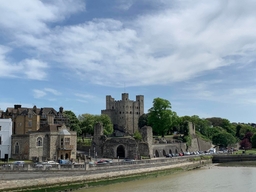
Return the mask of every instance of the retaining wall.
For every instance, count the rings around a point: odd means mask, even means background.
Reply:
[[[247,161],[256,161],[256,155],[214,155],[212,159],[212,162],[215,163],[221,163],[232,162]]]
[[[121,170],[121,168],[126,166],[120,166],[114,167],[110,168],[107,171],[106,168],[102,167],[102,170],[106,170],[99,173],[85,174],[86,170],[79,175],[72,175],[72,171],[68,176],[48,177],[49,172],[42,172],[41,178],[30,179],[26,179],[0,180],[0,192],[4,189],[22,188],[25,187],[50,185],[68,183],[73,183],[81,181],[88,181],[107,178],[113,178],[117,177],[144,173],[148,172],[164,170],[176,167],[186,167],[190,166],[194,167],[203,166],[206,162],[210,162],[210,160],[205,160],[194,162],[184,159],[181,161],[170,161],[170,163],[166,162],[161,164],[155,162],[144,164],[149,167],[143,167],[142,164],[138,165],[135,169],[131,169],[130,170],[128,166],[125,170]],[[133,166],[135,165],[130,165]]]

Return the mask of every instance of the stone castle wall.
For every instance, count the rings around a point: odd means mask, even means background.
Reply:
[[[138,130],[138,122],[139,118],[144,112],[144,96],[140,95],[136,95],[136,101],[130,100],[129,101],[129,97],[128,93],[123,93],[122,96],[122,100],[115,100],[110,95],[106,96],[106,109],[101,111],[102,114],[106,114],[110,117],[113,124],[123,131],[128,133],[131,134]]]

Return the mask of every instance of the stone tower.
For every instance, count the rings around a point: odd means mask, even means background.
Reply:
[[[105,114],[109,116],[114,126],[114,128],[129,134],[133,134],[134,132],[138,130],[138,122],[139,118],[143,113],[144,115],[144,96],[142,95],[137,95],[136,97],[136,101],[130,100],[129,99],[129,94],[127,93],[122,93],[122,100],[116,100],[109,95],[106,96],[106,109],[101,111],[101,114]]]
[[[102,156],[102,145],[104,140],[103,139],[104,135],[103,137],[103,127],[101,123],[96,123],[94,126],[94,133],[93,140],[91,148],[91,154],[94,158],[98,156]]]

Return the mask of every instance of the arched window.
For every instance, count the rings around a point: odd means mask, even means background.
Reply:
[[[36,143],[37,146],[42,146],[42,137],[38,137]]]
[[[19,154],[19,144],[20,143],[16,142],[15,147],[15,154]]]

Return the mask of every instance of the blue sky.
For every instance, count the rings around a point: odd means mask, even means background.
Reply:
[[[3,110],[16,104],[21,104],[25,107],[53,107],[57,110],[61,105],[66,110],[71,110],[78,115],[83,113],[100,114],[105,107],[105,95],[110,95],[120,101],[122,92],[128,92],[130,100],[135,100],[136,95],[145,95],[145,113],[151,106],[154,98],[159,97],[170,101],[173,109],[179,116],[190,115],[197,115],[202,118],[213,117],[227,118],[232,122],[256,123],[256,53],[256,14],[255,10],[256,4],[255,0],[241,1],[215,0],[216,1],[160,0],[57,0],[53,1],[49,0],[10,0],[0,2],[0,108]]]

